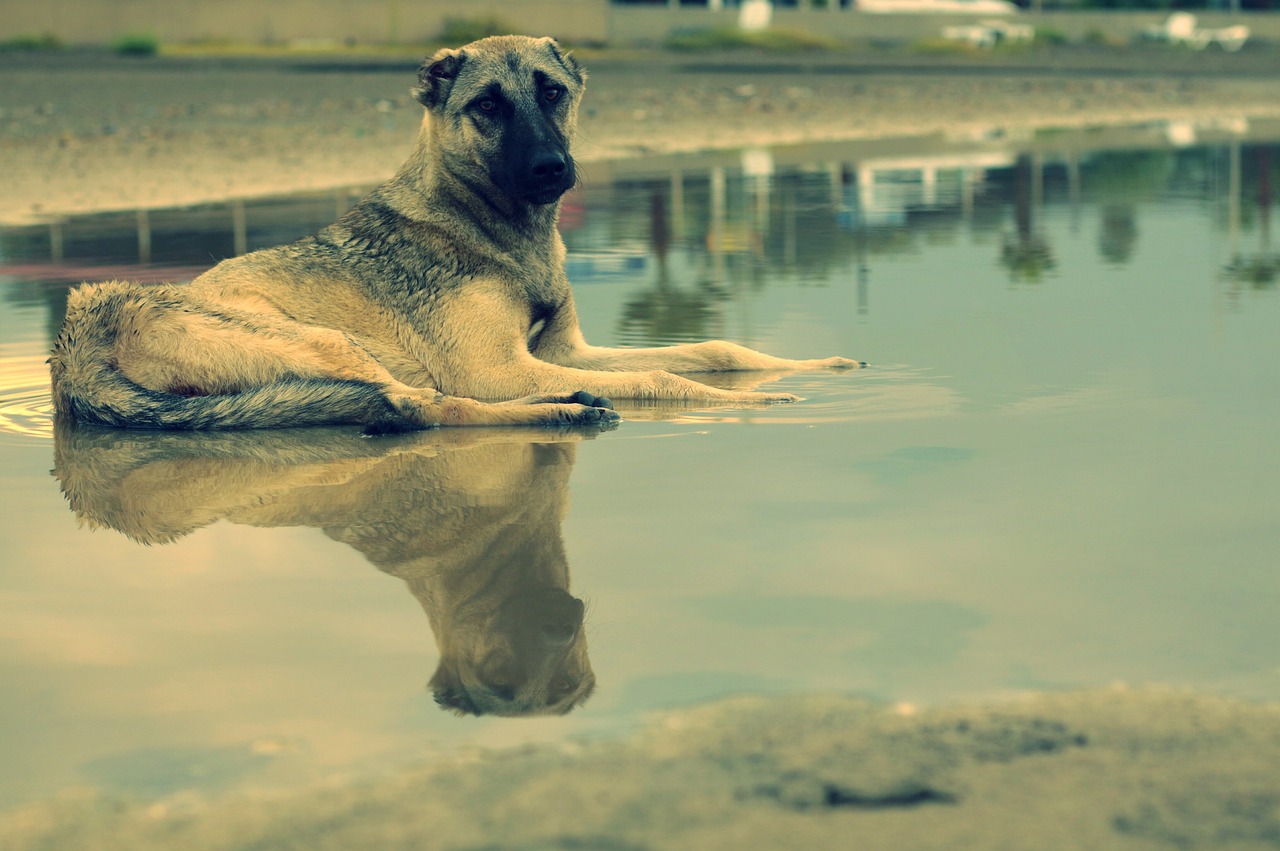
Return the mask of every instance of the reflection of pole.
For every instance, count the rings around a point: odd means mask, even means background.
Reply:
[[[757,234],[762,236],[767,232],[768,226],[770,199],[770,178],[766,175],[757,175],[754,179],[755,211],[755,227]]]
[[[937,167],[929,165],[921,168],[922,194],[922,203],[931,207],[936,205],[937,199]]]
[[[713,265],[713,281],[724,282],[726,269],[724,249],[725,218],[726,212],[726,181],[723,167],[714,167],[710,175],[710,187],[711,217],[709,239]]]
[[[139,263],[144,265],[151,263],[151,230],[149,220],[149,212],[144,209],[139,209],[136,214]]]
[[[1258,184],[1257,197],[1259,238],[1260,252],[1264,255],[1268,254],[1270,249],[1270,239],[1271,221],[1270,210],[1272,198],[1271,179],[1271,150],[1260,145],[1256,150]]]
[[[1082,204],[1081,173],[1078,153],[1073,151],[1067,155],[1068,198],[1071,211],[1071,233],[1078,233],[1082,212]]]
[[[785,267],[790,270],[795,269],[797,258],[797,209],[794,190],[788,188],[782,190],[781,199],[781,209],[783,232],[783,257]]]
[[[867,208],[861,202],[863,180],[869,179],[870,171],[860,170],[855,166],[844,171],[845,195],[849,194],[848,181],[856,182],[854,189],[855,196],[858,200],[852,205],[853,226],[855,230],[856,296],[856,313],[863,317],[869,313],[869,265],[867,260],[868,250],[867,242],[868,230],[865,216]]]
[[[1036,153],[1031,156],[1031,213],[1033,226],[1037,232],[1040,226],[1044,199],[1044,192],[1043,177],[1044,163],[1042,155]]]
[[[869,167],[855,166],[857,184],[859,208],[864,214],[875,210],[875,173],[873,168]]]
[[[232,223],[233,231],[233,251],[235,257],[247,253],[247,238],[245,209],[243,200],[238,199],[231,202]]]
[[[977,178],[975,168],[966,165],[961,172],[961,219],[971,229],[974,214]]]
[[[1233,263],[1239,254],[1239,244],[1241,212],[1241,146],[1239,140],[1229,143],[1228,152],[1227,222],[1229,257]]]
[[[49,223],[50,243],[50,253],[52,261],[59,264],[63,259],[64,253],[64,242],[61,221],[55,220]]]
[[[677,170],[672,172],[670,179],[671,213],[671,232],[674,239],[679,240],[684,232],[684,207],[683,174]]]

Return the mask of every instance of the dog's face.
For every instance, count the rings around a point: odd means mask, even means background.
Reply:
[[[570,148],[586,74],[551,38],[536,39],[520,36],[501,36],[483,39],[460,48],[440,50],[421,67],[415,97],[429,109],[431,143],[438,147],[442,162],[458,180],[487,192],[491,186],[510,199],[532,205],[555,203],[577,180]]]
[[[438,704],[459,714],[515,716],[565,714],[587,699],[595,687],[595,677],[589,662],[583,628],[583,603],[562,588],[517,586],[489,615],[457,626],[440,639],[441,662],[430,683]]]

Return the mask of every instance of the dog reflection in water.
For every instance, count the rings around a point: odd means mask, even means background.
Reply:
[[[583,629],[583,603],[569,593],[569,574],[561,531],[576,443],[591,433],[485,429],[430,431],[370,441],[348,432],[314,430],[246,433],[134,433],[57,423],[54,474],[77,516],[92,526],[108,526],[145,545],[167,543],[219,520],[261,527],[312,526],[360,551],[376,568],[403,579],[428,615],[441,658],[430,684],[439,705],[460,714],[529,715],[566,713],[587,699],[595,685]]]

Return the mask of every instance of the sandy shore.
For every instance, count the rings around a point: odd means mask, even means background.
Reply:
[[[930,710],[879,706],[848,698],[742,699],[673,714],[626,741],[457,757],[368,782],[268,797],[240,795],[218,801],[181,799],[152,804],[84,797],[43,804],[0,818],[0,849],[188,849],[588,849],[592,851],[752,849],[1038,849],[1108,851],[1167,849],[1275,849],[1280,840],[1280,708],[1251,706],[1174,692],[1113,690],[1033,697],[986,706]]]
[[[415,77],[413,61],[302,60],[244,61],[161,59],[125,61],[117,57],[70,54],[0,54],[0,224],[18,224],[92,211],[148,208],[380,182],[394,172],[410,147],[422,114],[407,92]],[[1280,63],[1245,56],[1236,74],[1216,60],[1209,73],[1197,73],[1195,59],[1168,53],[1137,54],[1120,68],[1086,56],[1041,65],[940,64],[899,56],[890,61],[826,55],[815,58],[727,55],[712,60],[657,53],[587,59],[591,74],[577,154],[583,163],[648,154],[806,142],[1101,126],[1162,120],[1231,121],[1280,117]]]

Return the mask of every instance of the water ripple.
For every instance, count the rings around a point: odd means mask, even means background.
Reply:
[[[49,384],[49,374],[45,355],[0,357],[0,434],[51,439],[53,435],[53,407]]]

